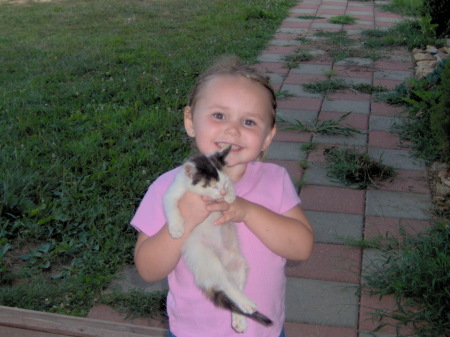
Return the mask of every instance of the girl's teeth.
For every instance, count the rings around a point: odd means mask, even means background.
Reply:
[[[221,148],[222,149],[226,148],[226,147],[230,146],[230,144],[224,143],[219,143],[219,145]],[[241,147],[236,145],[231,144],[232,146],[232,150],[237,150],[241,149]]]

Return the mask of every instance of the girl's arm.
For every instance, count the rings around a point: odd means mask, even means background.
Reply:
[[[137,269],[142,279],[148,282],[156,281],[164,278],[175,268],[181,256],[181,249],[186,239],[192,230],[208,216],[210,212],[206,210],[207,201],[199,196],[187,191],[180,200],[178,204],[183,218],[187,219],[184,225],[185,231],[182,237],[174,239],[169,235],[167,224],[164,225],[159,232],[152,236],[148,236],[143,233],[139,233],[135,248],[134,257]]]
[[[314,236],[312,227],[299,205],[295,206],[284,214],[278,214],[262,206],[239,197],[231,205],[224,202],[209,205],[207,209],[211,211],[215,210],[219,210],[223,212],[223,216],[215,222],[219,225],[227,221],[240,222],[244,222],[251,231],[272,251],[276,254],[284,258],[292,260],[306,260],[311,254],[314,241]]]
[[[183,238],[177,239],[173,239],[168,232],[167,225],[164,225],[158,233],[150,237],[143,233],[139,233],[135,249],[134,258],[137,269],[142,279],[148,282],[156,281],[164,278],[174,269],[180,258],[181,254],[181,246],[184,241]]]

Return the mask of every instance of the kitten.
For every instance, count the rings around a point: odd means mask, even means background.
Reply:
[[[247,327],[246,316],[264,325],[268,326],[272,324],[271,320],[256,310],[256,304],[242,293],[246,279],[247,264],[240,252],[235,224],[230,222],[215,226],[213,222],[221,216],[221,212],[212,212],[204,221],[195,228],[187,239],[182,249],[182,254],[188,267],[194,275],[196,283],[217,306],[232,310],[232,327],[238,332],[244,332]],[[206,196],[212,199],[223,199],[229,203],[235,201],[235,192],[232,183],[222,170],[226,163],[225,158],[231,150],[231,146],[208,156],[199,155],[186,162],[165,194],[163,201],[169,232],[172,237],[176,239],[182,236],[184,232],[184,221],[178,208],[178,201],[187,190],[202,196]]]

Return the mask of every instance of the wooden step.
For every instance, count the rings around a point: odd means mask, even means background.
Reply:
[[[48,313],[8,307],[0,306],[0,337],[63,337],[67,336],[82,337],[167,337],[167,329],[138,326],[127,324],[84,318]]]

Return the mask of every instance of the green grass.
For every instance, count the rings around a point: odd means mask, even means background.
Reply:
[[[303,85],[306,91],[313,93],[317,93],[325,95],[331,93],[333,93],[340,90],[344,90],[349,88],[349,85],[344,81],[342,80],[331,79],[327,80],[308,83]]]
[[[304,84],[303,85],[306,91],[314,93],[319,93],[324,95],[335,92],[341,90],[347,90],[349,89],[356,92],[368,94],[377,93],[383,92],[387,90],[385,87],[361,83],[359,84],[349,83],[345,81],[337,79],[331,79]]]
[[[300,62],[305,61],[309,61],[313,59],[313,55],[311,54],[310,54],[308,50],[297,50],[295,54],[285,56],[286,67],[290,69],[298,67]]]
[[[388,33],[386,30],[374,29],[368,29],[370,30],[366,30],[362,31],[362,35],[371,38],[371,37],[378,38],[384,37],[388,35]]]
[[[276,96],[278,100],[284,99],[294,96],[292,93],[287,90],[280,90],[276,92]]]
[[[318,143],[314,142],[310,141],[312,142],[307,142],[302,144],[301,146],[301,150],[306,153],[310,153],[314,151],[318,148]]]
[[[109,292],[101,296],[100,302],[113,307],[118,311],[122,313],[125,313],[127,318],[147,317],[159,319],[163,321],[167,320],[166,309],[166,301],[167,291],[157,291],[149,293],[139,290],[132,290],[126,293],[118,292]]]
[[[328,50],[328,54],[336,61],[351,57],[356,57],[369,58],[373,60],[379,59],[382,55],[379,51],[369,50],[365,49],[361,50],[357,48],[352,48],[358,41],[351,39],[347,37],[347,32],[343,30],[333,32],[319,31],[314,34],[315,36],[320,37],[326,39],[321,43],[324,44],[324,49]],[[367,47],[375,38],[371,37],[369,38],[365,38],[360,42]],[[384,42],[383,45],[387,45]]]
[[[436,38],[435,33],[436,27],[431,23],[429,18],[414,17],[400,22],[393,27],[386,31],[376,30],[366,30],[362,32],[363,36],[365,37],[363,41],[365,48],[374,50],[385,49],[390,49],[395,46],[406,46],[410,51],[414,48],[424,48],[428,45],[433,45],[439,47],[443,46],[445,43],[443,39]]]
[[[325,158],[327,161],[328,175],[347,186],[355,185],[360,189],[364,189],[368,187],[376,187],[379,182],[386,180],[392,179],[397,175],[393,168],[382,163],[381,158],[378,160],[373,159],[366,153],[360,153],[358,150],[350,148],[341,149],[334,147],[329,147],[324,152]]]
[[[319,30],[313,34],[316,36],[321,37],[325,37],[342,36],[346,36],[347,32],[343,30],[335,31],[331,31],[333,32],[327,31]]]
[[[354,24],[357,20],[357,18],[347,15],[340,15],[328,19],[328,20],[330,23],[339,24]]]
[[[2,177],[0,189],[0,304],[78,315],[85,315],[102,290],[121,266],[131,262],[136,234],[128,224],[149,184],[162,173],[178,165],[188,155],[191,145],[184,133],[181,108],[187,103],[187,95],[197,75],[218,56],[227,53],[237,54],[249,63],[254,61],[296,1],[290,0],[271,2],[264,0],[215,2],[200,0],[104,1],[73,0],[21,5],[0,3],[0,169]]]
[[[304,19],[324,19],[325,17],[313,15],[300,15],[298,16],[297,17],[297,18]]]
[[[407,326],[413,336],[434,337],[447,336],[450,329],[449,315],[450,311],[450,255],[450,223],[436,223],[424,233],[416,235],[403,234],[401,240],[390,239],[390,244],[382,249],[376,260],[371,263],[364,274],[362,291],[370,295],[380,297],[387,295],[393,295],[395,299],[394,307],[390,310],[377,309],[373,316],[374,321],[379,323],[377,329],[380,329],[387,325],[393,325],[396,329]]]
[[[348,137],[354,136],[354,134],[358,134],[362,132],[361,131],[347,125],[344,122],[351,112],[349,112],[334,120],[326,120],[319,122],[317,121],[319,120],[305,121],[296,120],[292,122],[285,120],[278,115],[277,122],[283,130],[294,130],[300,132],[308,132],[323,135],[336,135]],[[312,146],[315,143],[311,143]]]
[[[390,2],[391,3],[381,5],[381,8],[386,11],[396,12],[406,16],[410,15],[411,16],[418,16],[420,15],[422,6],[424,1],[422,0],[394,0]]]
[[[403,107],[405,118],[399,120],[394,123],[392,129],[400,135],[401,139],[410,143],[409,147],[412,149],[412,155],[423,160],[429,165],[436,161],[449,163],[449,156],[444,149],[449,147],[447,138],[438,138],[439,131],[434,131],[433,126],[443,130],[442,134],[446,135],[449,133],[444,131],[448,114],[448,109],[441,103],[449,89],[447,81],[448,76],[443,73],[444,69],[449,69],[449,61],[439,63],[438,67],[424,79],[411,79],[395,87],[393,91],[377,95],[377,100],[383,100],[389,104]],[[434,115],[435,111],[440,112],[440,115]]]

